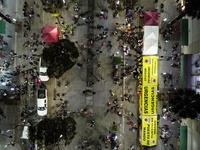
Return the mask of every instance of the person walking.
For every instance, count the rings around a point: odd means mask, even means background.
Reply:
[[[35,15],[39,18],[41,18],[39,14],[37,14]]]
[[[12,38],[12,36],[11,35],[7,35],[8,38]]]

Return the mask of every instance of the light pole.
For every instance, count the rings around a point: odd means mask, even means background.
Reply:
[[[4,134],[4,130],[3,132],[2,130],[0,135],[11,138],[14,136]],[[9,130],[5,131],[7,132],[11,131]]]
[[[13,137],[8,135],[2,134],[0,135],[11,138]]]

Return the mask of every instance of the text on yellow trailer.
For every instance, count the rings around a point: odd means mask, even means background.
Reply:
[[[142,86],[142,90],[141,95],[139,99],[140,105],[139,104],[140,109],[140,111],[139,109],[140,114],[145,115],[153,115],[157,114],[157,86]]]
[[[142,121],[141,136],[141,144],[144,146],[155,146],[157,143],[157,115],[143,115],[142,117]]]
[[[156,56],[143,56],[142,63],[142,85],[146,85],[144,86],[151,85],[158,85],[158,57]]]

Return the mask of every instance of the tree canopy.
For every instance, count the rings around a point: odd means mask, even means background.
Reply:
[[[174,24],[179,20],[186,15],[191,16],[189,17],[200,19],[200,1],[198,0],[185,0],[185,9],[182,11],[181,12],[173,21],[170,21],[172,22],[168,25],[172,25]]]
[[[48,68],[47,73],[49,77],[54,77],[58,78],[62,76],[65,72],[73,67],[76,62],[76,58],[80,57],[79,56],[79,53],[77,48],[74,43],[70,41],[67,39],[62,39],[55,43],[50,44],[49,46],[44,48],[41,56],[46,63]]]
[[[185,9],[186,14],[191,17],[194,18],[200,19],[200,1],[198,0],[186,0]]]
[[[49,0],[51,1],[47,0],[41,0],[43,7],[44,11],[51,13],[58,13],[62,8],[65,4],[64,5],[63,0]]]
[[[54,145],[60,141],[61,139],[65,140],[65,145],[69,145],[76,134],[75,129],[76,131],[76,122],[72,117],[68,117],[64,119],[60,118],[62,117],[57,117],[55,118],[46,118],[44,119],[35,126],[30,126],[29,129],[29,136],[30,140],[35,141],[35,139],[40,146],[44,143],[46,147],[47,146]]]
[[[118,1],[120,2],[112,0],[111,0],[106,1],[109,3],[109,8],[113,10],[114,11],[119,11],[117,12],[122,11],[126,9],[129,10],[134,9],[135,5],[138,1],[139,0],[128,0]]]
[[[175,90],[172,90],[169,94],[169,103],[171,106],[174,113],[179,115],[179,117],[184,118],[188,118],[195,119],[200,112],[200,95],[196,93],[196,91],[192,89],[179,89]]]

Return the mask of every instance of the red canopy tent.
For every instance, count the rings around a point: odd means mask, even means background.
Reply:
[[[58,38],[60,33],[57,27],[50,26],[46,26],[42,28],[42,37],[44,42],[49,43],[53,43],[58,41]]]
[[[144,25],[147,26],[158,26],[158,12],[155,12],[147,11],[145,12],[144,13]]]

